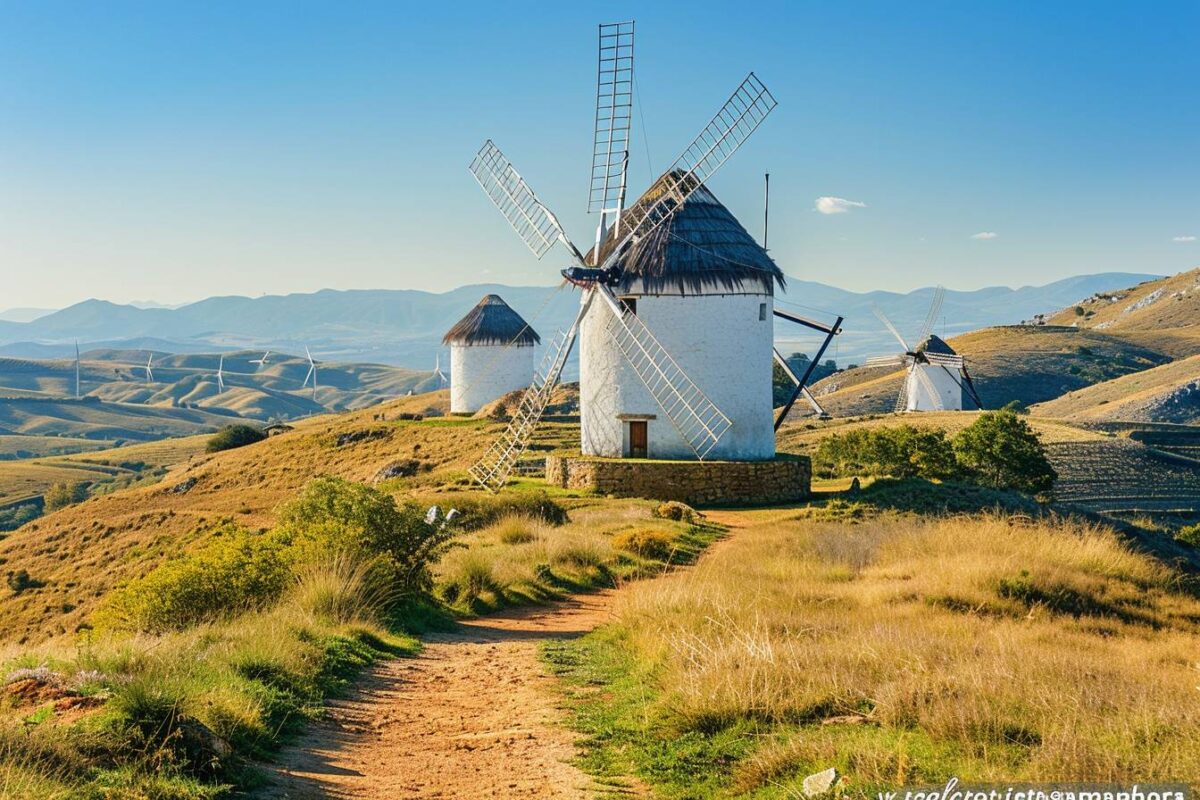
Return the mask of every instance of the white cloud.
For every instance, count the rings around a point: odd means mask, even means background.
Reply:
[[[989,231],[984,231],[982,232],[976,233],[970,236],[971,239],[978,240],[991,240],[997,238],[999,234]]]
[[[1197,239],[1197,237],[1193,235],[1186,235],[1180,236],[1173,237],[1172,241],[1178,243],[1186,243],[1195,242]]]
[[[823,196],[817,198],[815,202],[815,209],[820,213],[827,215],[846,213],[857,208],[866,208],[866,203],[831,196]]]

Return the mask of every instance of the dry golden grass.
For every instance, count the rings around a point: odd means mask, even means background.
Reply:
[[[884,520],[852,527],[775,518],[741,530],[692,572],[629,587],[618,610],[627,645],[655,678],[666,714],[683,730],[713,730],[750,719],[776,733],[738,773],[744,790],[787,781],[835,764],[848,777],[850,790],[959,777],[965,780],[1200,780],[1200,655],[1200,600],[1183,590],[1179,576],[1149,558],[1130,552],[1105,528],[1019,524],[1001,518],[956,518],[939,520]]]
[[[1179,419],[1165,418],[1165,409],[1154,411],[1152,407],[1155,400],[1197,380],[1200,375],[1200,354],[1161,366],[1118,378],[1078,390],[1048,402],[1038,404],[1030,409],[1032,413],[1044,416],[1081,420],[1111,420],[1157,422],[1194,422],[1196,412],[1183,407],[1178,410]]]
[[[295,495],[309,480],[324,474],[372,484],[382,469],[395,462],[414,458],[429,468],[418,477],[388,484],[399,494],[414,488],[433,501],[439,492],[470,490],[464,471],[499,432],[499,423],[437,418],[416,422],[395,420],[399,413],[440,403],[446,392],[424,397],[414,396],[362,411],[317,417],[294,424],[295,430],[254,445],[213,455],[192,455],[169,472],[158,485],[127,490],[95,498],[34,521],[0,541],[0,563],[5,571],[23,569],[45,586],[16,595],[0,589],[0,640],[29,643],[75,633],[104,595],[121,581],[144,574],[163,559],[190,547],[206,535],[207,526],[227,517],[252,528],[270,527],[276,506]],[[107,458],[108,453],[148,460],[150,448],[168,448],[163,442],[116,450],[72,456],[56,462],[90,468],[82,462]],[[546,425],[544,435],[552,437],[576,426]],[[169,490],[195,480],[186,493]],[[343,433],[362,437],[337,444]],[[54,480],[64,479],[55,466]]]
[[[1108,332],[1159,331],[1194,327],[1200,320],[1200,268],[1105,294],[1101,297],[1089,299],[1078,304],[1086,315],[1077,315],[1072,305],[1047,321],[1055,325],[1077,325],[1082,328],[1099,328]]]

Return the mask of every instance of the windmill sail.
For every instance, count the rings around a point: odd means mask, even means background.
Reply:
[[[584,264],[583,257],[568,237],[556,217],[540,200],[496,145],[489,139],[484,144],[468,168],[494,205],[498,208],[527,247],[540,259],[555,243],[560,242],[570,250],[580,265]]]
[[[656,202],[633,206],[621,223],[629,226],[622,232],[620,243],[611,250],[603,266],[608,267],[618,258],[625,245],[650,233],[671,215],[694,192],[708,180],[749,137],[778,103],[752,71],[724,105],[661,179],[662,191]]]
[[[634,21],[599,25],[597,92],[588,213],[619,212],[624,201],[632,114],[634,39]]]

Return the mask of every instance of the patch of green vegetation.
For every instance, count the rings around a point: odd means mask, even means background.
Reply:
[[[936,482],[920,478],[878,478],[862,489],[842,492],[834,496],[813,501],[798,517],[830,521],[855,522],[866,520],[887,512],[927,515],[970,514],[993,512],[1039,515],[1046,513],[1044,507],[1019,492],[954,481]]]
[[[0,533],[15,530],[28,522],[38,518],[42,515],[42,506],[36,502],[32,502],[14,506],[0,510]]]
[[[1200,524],[1193,524],[1184,527],[1177,531],[1174,536],[1175,541],[1196,548],[1200,549]]]
[[[231,424],[222,428],[210,438],[206,446],[206,452],[214,453],[253,444],[267,438],[266,434],[257,427],[243,424]]]
[[[44,497],[44,509],[47,514],[84,501],[88,496],[88,485],[83,482],[61,482],[52,486],[46,493]]]
[[[730,784],[734,766],[753,750],[755,726],[745,722],[710,733],[680,730],[652,700],[657,691],[650,676],[621,643],[619,631],[607,627],[577,640],[550,640],[542,645],[541,655],[550,670],[564,682],[571,707],[573,726],[582,733],[580,767],[599,777],[618,794],[633,788],[633,777],[653,784],[657,796],[673,798],[710,798]]]

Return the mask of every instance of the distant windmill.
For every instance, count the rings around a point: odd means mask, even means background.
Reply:
[[[964,394],[978,408],[982,408],[980,400],[966,368],[965,358],[954,351],[945,341],[931,332],[940,310],[945,290],[939,286],[935,291],[927,317],[914,346],[909,345],[890,321],[878,307],[874,309],[875,314],[903,347],[903,352],[894,355],[868,359],[863,366],[868,368],[891,367],[906,367],[906,377],[895,402],[894,411],[899,412],[962,410]]]
[[[78,341],[76,338],[75,343],[75,397],[77,400],[81,399],[80,362],[80,355]]]
[[[224,392],[223,372],[223,354],[221,354],[219,358],[219,365],[215,376],[218,386],[218,392],[220,393]]]
[[[271,352],[269,348],[260,359],[249,360],[249,363],[261,367],[267,364],[269,356]]]
[[[306,356],[310,366],[305,378],[302,388],[308,384],[310,377],[312,381],[313,397],[315,401],[318,386],[317,381],[317,363],[313,358],[308,346],[305,346]]]
[[[435,366],[434,377],[436,377],[438,381],[438,389],[445,388],[449,382],[446,376],[440,366],[440,352],[435,359]]]
[[[152,368],[153,353],[152,352],[148,355],[148,359],[145,367],[147,383],[152,383],[154,379]]]

